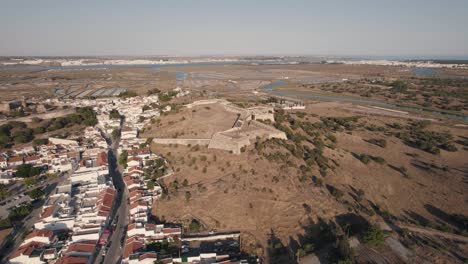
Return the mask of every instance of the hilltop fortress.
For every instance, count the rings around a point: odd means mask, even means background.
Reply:
[[[223,99],[210,99],[197,101],[185,106],[190,109],[198,106],[211,105],[216,104],[222,106],[225,111],[237,116],[230,129],[215,132],[210,138],[200,138],[196,139],[184,138],[154,138],[153,142],[160,144],[201,145],[205,145],[209,148],[230,151],[235,154],[240,154],[243,147],[249,145],[258,138],[268,139],[272,138],[287,139],[286,134],[273,127],[260,122],[257,120],[269,120],[274,123],[274,111],[273,107],[265,106],[260,106],[248,108],[240,108]]]

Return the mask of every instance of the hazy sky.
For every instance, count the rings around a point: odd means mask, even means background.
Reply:
[[[282,0],[118,0],[0,0],[0,55],[197,55],[204,54],[235,55],[254,54],[277,55],[281,54],[338,55],[410,55],[414,56],[435,55],[468,57],[468,0]]]

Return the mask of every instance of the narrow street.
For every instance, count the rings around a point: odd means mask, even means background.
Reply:
[[[125,185],[123,181],[122,172],[119,166],[118,167],[117,151],[119,144],[120,138],[118,138],[113,141],[107,138],[109,144],[108,153],[109,174],[116,189],[116,196],[110,218],[111,219],[108,225],[108,228],[115,229],[112,233],[107,244],[99,249],[94,263],[114,264],[120,262],[123,251],[122,239],[125,233],[125,229],[128,222],[128,205],[127,201],[128,193],[126,190]]]

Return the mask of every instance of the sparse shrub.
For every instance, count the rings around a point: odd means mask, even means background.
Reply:
[[[367,142],[378,146],[384,148],[386,147],[387,143],[385,139],[376,139],[372,138],[372,139],[367,140]]]
[[[189,201],[191,197],[191,195],[190,191],[186,191],[185,193],[185,197],[186,201]]]
[[[368,245],[373,246],[379,247],[383,245],[385,241],[384,232],[376,225],[371,225],[364,235],[363,240],[364,243]]]

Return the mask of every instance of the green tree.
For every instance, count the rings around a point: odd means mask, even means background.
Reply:
[[[32,205],[30,204],[23,204],[25,205],[17,206],[10,210],[8,217],[12,222],[18,221],[22,220],[25,216],[29,215],[32,210]]]
[[[10,228],[12,225],[10,219],[8,218],[2,219],[4,218],[0,218],[0,230],[3,229]]]
[[[118,110],[114,109],[112,109],[109,114],[109,118],[112,119],[120,119],[121,117],[121,116]]]
[[[154,89],[148,90],[147,94],[149,95],[158,94],[161,92],[159,89],[155,88]]]
[[[385,241],[385,238],[383,230],[381,230],[377,225],[373,225],[371,226],[370,226],[366,233],[365,233],[363,238],[363,242],[368,245],[373,246],[379,247],[383,245]]]
[[[48,139],[44,138],[37,138],[39,139],[34,139],[33,141],[33,145],[45,145],[49,143]]]
[[[27,177],[29,178],[25,178],[24,181],[24,182],[27,187],[32,186],[36,183],[36,181],[34,177]]]
[[[8,197],[9,195],[9,193],[5,185],[4,184],[0,184],[0,199],[3,199]]]
[[[299,259],[304,257],[306,254],[305,250],[301,248],[299,248],[296,253],[296,257]]]
[[[353,252],[350,246],[349,241],[347,236],[345,236],[337,241],[337,250],[340,260],[344,261],[351,260],[353,257]]]
[[[147,183],[147,186],[148,190],[153,190],[155,186],[153,180],[149,180]]]
[[[17,177],[23,178],[35,176],[39,175],[43,170],[41,167],[33,167],[32,165],[28,164],[22,164],[17,167],[17,171],[15,175]]]
[[[58,178],[58,175],[55,173],[46,173],[45,175],[47,179],[54,179]]]
[[[123,150],[119,157],[119,163],[120,165],[125,167],[127,163],[128,156],[128,152],[125,150]]]
[[[39,188],[38,188],[36,189],[35,189],[29,192],[29,194],[28,194],[31,199],[36,200],[42,198],[44,195],[44,191]]]
[[[138,95],[136,92],[132,91],[124,91],[126,92],[121,92],[119,95],[119,97],[123,98],[127,98],[134,97]]]
[[[198,232],[201,228],[201,226],[199,222],[193,219],[189,225],[190,232],[191,231]]]
[[[112,132],[112,137],[115,139],[120,136],[120,130],[117,128],[115,128]]]

